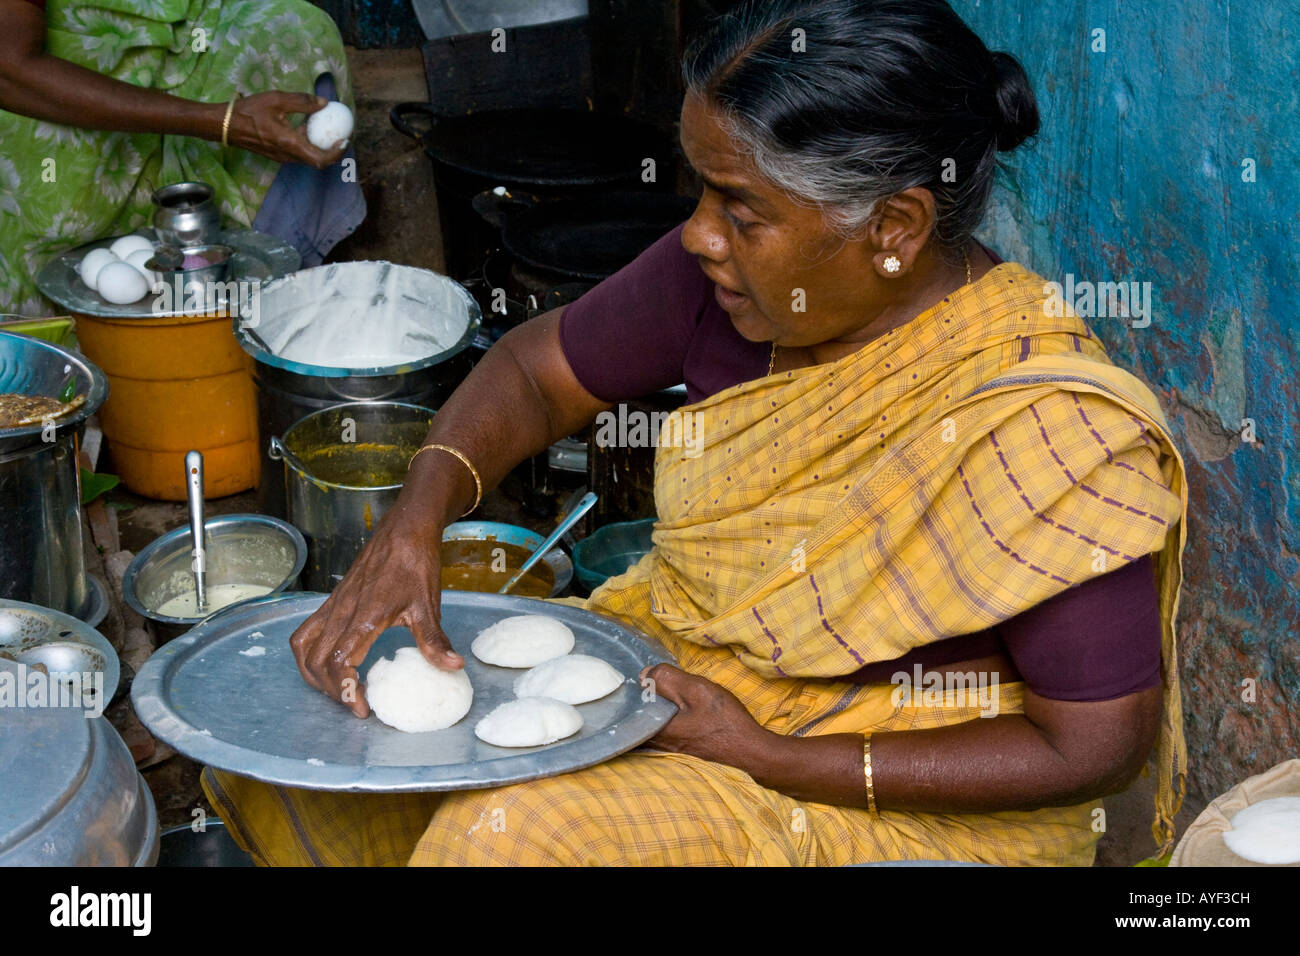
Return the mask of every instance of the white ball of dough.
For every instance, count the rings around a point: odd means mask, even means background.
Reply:
[[[1260,801],[1237,812],[1230,821],[1233,829],[1222,834],[1225,843],[1234,854],[1252,862],[1267,864],[1287,864],[1300,862],[1300,797],[1278,797]]]
[[[477,635],[471,646],[471,651],[480,661],[498,666],[514,668],[529,668],[553,658],[568,654],[576,643],[571,630],[559,620],[543,615],[518,615],[505,618],[486,628]]]
[[[307,137],[312,144],[321,150],[329,150],[341,141],[347,140],[353,132],[354,120],[352,112],[346,105],[336,101],[329,103],[320,110],[310,115],[307,120]]]
[[[477,723],[475,733],[478,738],[494,746],[512,748],[542,746],[570,736],[578,732],[583,725],[583,717],[573,706],[553,699],[536,697],[519,699],[501,704]]]
[[[124,261],[115,261],[106,265],[100,270],[96,279],[97,292],[107,301],[116,304],[127,304],[137,302],[148,293],[150,285],[140,270]]]
[[[550,698],[574,705],[582,704],[605,697],[623,684],[624,676],[604,660],[586,655],[573,654],[551,659],[538,665],[516,679],[513,689],[517,698],[538,697]]]
[[[400,731],[411,733],[420,733],[444,729],[461,720],[471,708],[473,697],[472,687],[465,670],[445,671],[429,663],[417,648],[407,646],[397,650],[392,660],[383,657],[373,665],[367,675],[365,688],[367,701],[380,720]]]
[[[96,248],[85,254],[78,267],[78,272],[81,279],[92,290],[96,289],[96,282],[99,271],[108,264],[117,260],[112,252],[104,248]]]
[[[154,244],[145,237],[133,234],[120,237],[110,245],[109,249],[113,255],[120,259],[125,260],[133,253],[137,251],[148,250],[151,254],[154,250]]]

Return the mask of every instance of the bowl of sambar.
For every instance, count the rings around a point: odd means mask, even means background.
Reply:
[[[442,589],[496,593],[544,540],[544,536],[515,525],[495,522],[464,521],[454,523],[444,528],[442,546]],[[568,555],[556,546],[511,589],[511,595],[541,598],[556,597],[567,588],[573,578],[573,565]]]

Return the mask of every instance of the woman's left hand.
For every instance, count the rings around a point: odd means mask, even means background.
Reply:
[[[724,688],[705,678],[689,674],[670,664],[658,664],[641,672],[642,686],[650,686],[655,694],[662,696],[678,706],[678,713],[649,743],[658,749],[690,755],[748,771],[755,757],[762,752],[771,734],[760,726],[736,697]]]

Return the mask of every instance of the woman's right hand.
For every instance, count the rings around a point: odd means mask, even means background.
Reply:
[[[294,128],[288,121],[288,116],[296,113],[311,114],[323,108],[328,102],[323,98],[307,94],[269,91],[237,99],[232,113],[228,140],[230,144],[260,154],[278,162],[300,163],[319,169],[324,169],[340,161],[346,151],[346,146],[338,146],[328,151],[317,148],[307,138],[304,124]]]
[[[446,670],[462,669],[465,660],[453,650],[440,625],[441,570],[440,566],[441,524],[435,521],[414,526],[400,519],[400,508],[389,514],[325,603],[297,629],[289,640],[302,675],[310,685],[348,706],[358,718],[368,717],[370,710],[356,670],[378,636],[391,626],[409,627],[423,656],[433,665]]]

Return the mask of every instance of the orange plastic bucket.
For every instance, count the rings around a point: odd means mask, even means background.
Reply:
[[[204,454],[205,496],[216,498],[247,490],[256,486],[260,468],[255,387],[250,373],[253,362],[236,342],[229,315],[216,313],[162,318],[111,319],[76,313],[77,333],[82,352],[107,375],[110,396],[99,412],[100,425],[111,451],[115,470],[129,490],[146,497],[174,501],[186,500],[184,454],[195,448]]]

